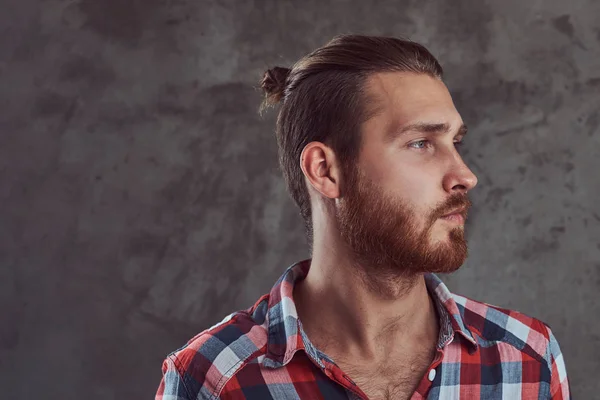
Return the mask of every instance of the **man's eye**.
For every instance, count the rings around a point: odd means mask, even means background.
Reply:
[[[460,148],[463,144],[463,142],[461,141],[456,141],[455,143],[454,141],[454,145],[456,148]]]
[[[411,147],[419,149],[423,149],[426,148],[427,144],[429,143],[428,140],[421,140],[414,142],[409,145]]]

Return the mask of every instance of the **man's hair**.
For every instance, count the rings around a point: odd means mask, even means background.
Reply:
[[[312,141],[320,141],[333,149],[340,163],[343,176],[349,179],[348,175],[353,174],[361,143],[360,126],[374,114],[366,92],[366,81],[370,75],[380,72],[409,72],[425,74],[442,79],[443,69],[435,58],[424,46],[409,40],[395,38],[354,35],[340,35],[295,63],[292,68],[273,67],[265,72],[260,84],[266,96],[260,110],[281,103],[277,120],[276,133],[280,165],[291,196],[298,206],[305,225],[308,242],[312,249],[313,234],[310,198],[300,165],[300,156],[305,146]]]

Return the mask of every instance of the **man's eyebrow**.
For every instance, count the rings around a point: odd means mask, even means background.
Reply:
[[[450,124],[446,123],[437,123],[439,124],[431,123],[418,122],[403,127],[399,130],[390,132],[389,137],[390,141],[407,133],[412,132],[428,133],[439,134],[444,134],[450,132],[451,128]],[[465,136],[468,130],[467,126],[463,123],[459,128],[455,136]]]

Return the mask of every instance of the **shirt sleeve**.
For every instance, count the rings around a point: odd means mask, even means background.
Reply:
[[[155,400],[195,400],[190,395],[178,369],[173,359],[169,356],[164,361],[162,367],[162,378],[155,397]]]
[[[549,337],[549,345],[551,368],[551,380],[550,384],[551,400],[566,400],[571,399],[570,389],[564,359],[560,348],[558,342],[549,327],[548,329]]]

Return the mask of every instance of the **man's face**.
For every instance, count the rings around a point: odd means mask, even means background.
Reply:
[[[362,127],[362,143],[358,160],[354,171],[348,171],[349,179],[336,206],[336,215],[341,235],[361,262],[395,275],[409,275],[422,272],[450,272],[460,268],[467,255],[467,247],[464,235],[464,220],[470,204],[466,193],[476,185],[477,179],[464,163],[456,148],[466,132],[461,119],[443,82],[423,74],[401,73],[379,73],[368,79],[367,90],[378,111]],[[458,214],[448,218],[443,216],[456,210]]]

